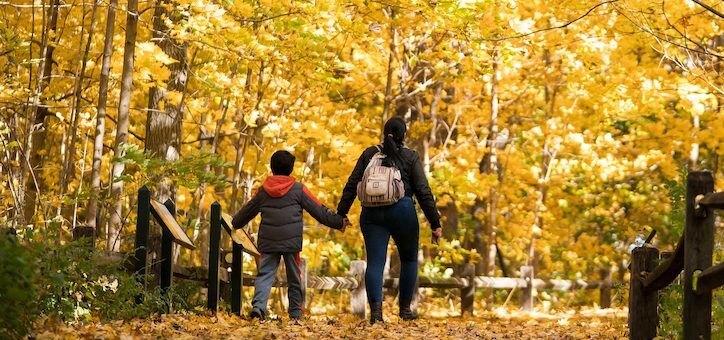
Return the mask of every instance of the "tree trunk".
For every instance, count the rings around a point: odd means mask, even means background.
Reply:
[[[128,133],[130,102],[131,98],[134,57],[138,18],[138,0],[128,0],[126,24],[126,36],[124,50],[124,60],[121,81],[121,89],[119,99],[119,106],[115,141],[114,146],[114,153],[115,157],[122,157],[123,146],[126,142]],[[107,237],[107,250],[116,252],[119,251],[121,242],[119,235],[122,215],[123,199],[122,195],[124,183],[121,179],[117,183],[114,179],[122,175],[125,168],[123,162],[113,162],[112,173],[111,198],[114,203],[109,222]]]
[[[23,214],[17,216],[24,217],[21,225],[32,221],[35,212],[37,196],[44,187],[43,183],[34,174],[43,162],[43,157],[40,152],[45,149],[46,132],[45,119],[48,114],[47,108],[39,107],[43,91],[50,84],[53,62],[54,45],[59,38],[56,33],[60,0],[52,0],[48,15],[49,19],[47,28],[44,29],[43,36],[41,40],[41,56],[44,56],[38,68],[39,70],[36,80],[33,103],[29,108],[27,138],[25,145],[25,154],[21,163],[19,176],[18,186],[25,189],[19,195],[23,210]],[[49,36],[54,38],[53,43],[48,43]],[[33,181],[26,180],[28,172]]]
[[[396,30],[394,22],[394,10],[390,5],[388,8],[390,23],[390,39],[389,52],[387,72],[386,85],[384,96],[383,111],[382,120],[382,124],[386,124],[385,123],[389,117],[389,112],[391,104],[392,97],[392,81],[393,71],[392,66],[394,58],[396,47],[397,41],[396,43],[397,35]]]
[[[699,157],[700,151],[700,144],[694,141],[691,145],[691,149],[689,157],[689,172],[698,170]],[[699,114],[692,114],[693,135],[695,136],[694,140],[696,140],[696,136],[700,129],[700,118]]]
[[[197,215],[199,220],[199,227],[194,231],[195,237],[200,239],[198,243],[202,249],[207,249],[209,242],[209,228],[205,228],[202,216],[204,216],[204,204],[206,188],[206,183],[202,183],[198,189],[199,202],[197,207],[198,211]],[[210,152],[212,154],[216,154],[216,150],[219,142],[221,129],[228,113],[230,99],[226,98],[222,112],[222,117],[216,122],[213,138],[211,143]],[[209,256],[208,252],[201,252],[201,263],[206,266],[209,262]],[[211,170],[209,165],[206,165],[205,170],[207,173]],[[205,113],[202,118],[202,124],[206,121]],[[206,143],[204,138],[202,142],[202,150]],[[199,134],[206,134],[206,132],[200,130]]]
[[[172,4],[167,0],[158,0],[155,7],[153,23],[153,39],[163,52],[178,62],[168,65],[171,72],[166,89],[155,87],[151,88],[149,95],[145,150],[153,155],[166,161],[177,161],[180,154],[182,119],[182,105],[170,102],[166,95],[167,91],[183,93],[187,79],[188,66],[187,61],[187,44],[176,41],[170,37],[170,28],[164,22],[165,18],[179,19],[180,13],[168,13],[167,8]],[[168,199],[175,201],[176,187],[164,179],[160,179],[156,188],[155,199],[163,203]],[[165,107],[160,106],[162,100]]]
[[[538,179],[538,197],[536,201],[535,211],[534,224],[531,228],[528,254],[526,264],[532,268],[531,278],[533,279],[538,271],[537,263],[535,255],[535,240],[543,230],[545,221],[544,216],[548,187],[552,169],[551,165],[557,154],[557,150],[551,148],[547,142],[547,138],[549,135],[548,120],[554,115],[558,90],[557,79],[546,82],[544,89],[545,106],[548,106],[544,110],[544,121],[539,125],[543,126],[543,144],[541,158],[541,170]],[[551,63],[549,51],[544,51],[545,69],[549,69]]]
[[[488,138],[486,145],[489,151],[490,159],[485,170],[485,174],[497,174],[498,170],[497,149],[497,145],[499,108],[498,87],[499,75],[498,64],[499,58],[498,51],[494,50],[492,54],[493,58],[491,84],[491,100],[490,104],[491,114]],[[486,265],[485,275],[490,276],[495,276],[495,264],[497,248],[496,242],[497,220],[497,195],[496,191],[497,185],[492,185],[489,189],[489,195],[487,207],[487,223],[485,223],[485,232],[487,244],[487,254],[482,254],[485,258],[484,262]],[[489,289],[486,293],[487,299],[486,308],[492,309],[493,301],[493,290]]]
[[[93,36],[97,10],[98,6],[98,0],[93,5],[86,44],[76,77],[74,92],[75,99],[71,116],[71,131],[62,173],[60,177],[59,192],[59,196],[62,200],[69,182],[73,180],[75,171],[75,152],[78,136],[78,132],[79,119],[84,77]],[[58,208],[57,215],[60,215],[63,210],[63,204],[61,203]],[[82,48],[83,36],[82,30],[78,49]],[[75,223],[71,226],[75,228]]]
[[[115,12],[118,4],[118,0],[110,0],[107,15],[106,30],[104,44],[104,51],[101,71],[95,133],[93,151],[93,159],[91,177],[91,195],[86,209],[85,226],[97,228],[98,205],[101,179],[100,171],[102,166],[103,143],[105,132],[105,121],[108,92],[108,86],[110,75],[111,58],[113,51],[113,40],[115,25]]]

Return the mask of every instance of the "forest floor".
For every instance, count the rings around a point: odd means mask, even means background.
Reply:
[[[622,310],[585,311],[553,314],[521,313],[502,313],[490,312],[482,316],[470,317],[424,318],[411,322],[403,322],[395,315],[386,316],[386,323],[372,325],[348,314],[309,317],[300,322],[293,322],[285,317],[269,321],[247,320],[220,312],[215,316],[187,313],[157,316],[153,318],[105,323],[95,322],[85,322],[72,325],[46,322],[32,335],[38,339],[99,338],[124,339],[147,338],[171,338],[175,339],[196,338],[232,338],[281,339],[311,338],[322,339],[468,339],[472,338],[493,339],[614,339],[627,337],[626,312]]]

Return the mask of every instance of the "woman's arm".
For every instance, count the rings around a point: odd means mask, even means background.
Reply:
[[[441,227],[440,220],[440,216],[437,209],[435,199],[432,193],[427,179],[425,175],[423,166],[418,153],[415,152],[412,168],[411,177],[411,182],[414,192],[423,212],[430,224],[432,229],[434,230]]]
[[[350,175],[346,184],[343,190],[342,196],[337,207],[337,213],[342,216],[346,216],[355,200],[357,193],[357,185],[362,179],[365,170],[372,156],[369,147],[359,157],[355,167]],[[376,152],[376,148],[373,148]]]

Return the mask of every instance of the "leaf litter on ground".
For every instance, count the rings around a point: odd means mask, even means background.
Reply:
[[[424,318],[411,322],[406,322],[389,312],[384,324],[371,325],[366,321],[347,314],[305,317],[302,321],[296,322],[285,317],[265,321],[251,320],[220,312],[215,315],[184,312],[142,319],[104,323],[98,322],[85,322],[71,325],[50,321],[42,322],[32,335],[38,339],[94,338],[103,339],[137,339],[158,338],[191,339],[249,338],[258,339],[291,339],[304,338],[327,339],[380,339],[384,338],[405,339],[606,339],[626,338],[626,310],[608,309],[598,311],[592,310],[552,314],[494,311],[481,313],[477,316]]]

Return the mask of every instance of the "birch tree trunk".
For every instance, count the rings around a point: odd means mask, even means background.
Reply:
[[[497,181],[500,181],[498,174],[497,145],[497,140],[499,128],[498,124],[499,110],[498,85],[499,79],[499,52],[495,49],[492,55],[493,59],[491,83],[491,100],[490,104],[491,116],[489,126],[489,132],[486,147],[489,151],[490,157],[487,167],[484,171],[487,174],[496,174]],[[485,223],[485,235],[487,246],[487,253],[481,253],[485,258],[485,276],[495,276],[495,263],[497,248],[496,240],[497,222],[497,195],[496,188],[498,187],[497,183],[489,187],[489,195],[487,207],[487,223]],[[486,305],[486,309],[492,309],[493,299],[493,290],[489,289],[486,294],[488,303]]]
[[[124,50],[124,58],[121,80],[121,89],[119,99],[119,104],[116,133],[114,145],[114,154],[117,158],[122,156],[123,144],[126,143],[129,125],[129,118],[135,46],[137,32],[138,14],[138,0],[128,0],[126,24],[126,34]],[[112,173],[111,198],[114,202],[109,221],[107,236],[107,250],[117,252],[120,248],[121,242],[119,233],[122,220],[123,196],[122,198],[124,182],[120,180],[116,182],[115,179],[122,175],[125,168],[123,162],[114,162],[112,168]]]
[[[75,99],[71,116],[72,121],[71,126],[70,136],[65,159],[63,165],[63,170],[60,177],[59,194],[61,201],[66,191],[70,181],[75,177],[75,151],[78,138],[78,128],[80,117],[83,85],[86,67],[92,41],[98,5],[98,0],[93,5],[90,22],[88,30],[88,36],[82,58],[81,57],[79,68],[76,74],[76,79],[74,89],[74,95]],[[82,26],[79,47],[83,46],[83,28]],[[59,205],[57,215],[60,215],[63,210],[63,204]],[[73,223],[72,227],[75,227],[75,218]]]
[[[111,61],[113,50],[113,39],[115,28],[115,12],[118,4],[118,0],[111,0],[108,9],[107,16],[103,58],[100,77],[99,92],[93,150],[93,158],[91,174],[91,193],[86,210],[85,221],[85,226],[96,228],[97,226],[98,207],[101,179],[100,171],[102,166],[103,144],[105,133],[105,122]]]

